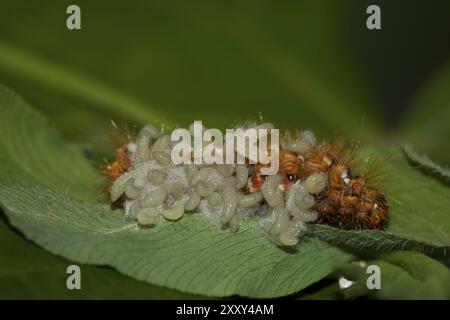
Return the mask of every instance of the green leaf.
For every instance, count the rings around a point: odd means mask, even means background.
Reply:
[[[0,113],[5,132],[0,141],[0,146],[5,162],[12,170],[0,173],[0,203],[11,224],[22,231],[27,237],[51,252],[81,263],[112,266],[123,273],[151,283],[188,292],[214,296],[240,295],[254,297],[275,297],[294,293],[328,275],[336,263],[347,261],[352,256],[317,239],[305,239],[292,251],[284,251],[268,243],[254,222],[246,221],[238,233],[234,234],[220,230],[195,214],[187,217],[176,223],[165,222],[152,229],[139,229],[134,222],[125,221],[122,210],[111,210],[109,203],[96,202],[101,191],[98,187],[98,175],[76,151],[46,129],[44,119],[20,98],[5,88],[0,88]]]
[[[90,165],[76,149],[64,143],[57,135],[55,130],[48,129],[46,121],[42,115],[31,108],[19,97],[11,91],[0,85],[0,126],[2,130],[0,137],[0,156],[4,164],[0,170],[3,180],[19,182],[24,181],[31,181],[42,184],[78,197],[96,199],[101,195],[101,186],[106,182],[96,172],[94,167]]]
[[[80,265],[81,273],[81,290],[67,290],[66,283],[68,275],[66,271],[68,266],[74,263],[51,254],[38,247],[11,230],[4,222],[0,220],[0,261],[2,261],[0,271],[0,282],[1,286],[0,299],[196,299],[201,297],[150,285],[127,277],[109,268]]]
[[[420,253],[411,251],[395,251],[390,253],[381,255],[376,259],[367,261],[365,265],[376,265],[380,267],[381,277],[381,290],[367,290],[366,281],[370,275],[366,273],[366,267],[347,266],[347,270],[343,269],[344,274],[351,280],[358,281],[350,291],[354,291],[374,297],[385,299],[444,299],[446,300],[450,298],[450,270],[442,264]]]
[[[396,250],[413,250],[422,252],[432,256],[444,258],[448,259],[448,255],[449,245],[431,244],[422,240],[414,240],[410,234],[404,234],[387,231],[371,230],[345,230],[339,229],[325,225],[310,225],[308,229],[307,234],[335,245],[341,246],[358,250],[361,252],[388,252]]]
[[[404,145],[403,150],[411,161],[417,164],[425,170],[435,174],[439,176],[444,180],[448,181],[450,178],[450,169],[447,167],[443,167],[432,160],[426,155],[417,153],[410,145]]]
[[[253,223],[244,224],[239,232],[235,234],[220,231],[206,222],[199,216],[193,215],[175,223],[163,223],[152,229],[140,229],[133,223],[125,222],[121,211],[111,211],[107,205],[76,201],[62,194],[46,189],[37,187],[29,188],[0,185],[0,201],[12,225],[18,228],[30,239],[36,242],[51,252],[81,263],[109,265],[126,274],[147,282],[189,292],[215,296],[228,296],[236,294],[253,297],[276,297],[294,293],[323,278],[331,272],[335,263],[347,260],[351,256],[339,250],[315,239],[304,239],[294,252],[286,252],[266,242]]]

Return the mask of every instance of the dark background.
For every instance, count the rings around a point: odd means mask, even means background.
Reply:
[[[443,0],[424,1],[420,0],[406,1],[393,0],[395,1],[353,1],[349,14],[348,31],[353,35],[352,48],[358,56],[359,61],[365,70],[383,108],[384,118],[389,128],[396,128],[404,112],[410,107],[415,94],[427,81],[437,69],[447,62],[450,56],[450,2]],[[375,32],[360,27],[364,22],[361,13],[369,4],[378,4],[382,11],[382,29]]]

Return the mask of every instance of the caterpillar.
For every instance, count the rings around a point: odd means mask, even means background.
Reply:
[[[151,125],[145,125],[136,138],[116,150],[116,159],[103,170],[112,183],[109,190],[111,202],[116,203],[121,200],[127,217],[143,227],[154,226],[160,219],[178,220],[188,213],[200,213],[220,226],[233,231],[239,230],[241,220],[247,216],[261,220],[262,229],[271,241],[280,246],[295,246],[305,231],[308,223],[326,224],[345,229],[385,229],[387,222],[389,207],[384,194],[372,185],[370,174],[355,175],[352,171],[357,163],[357,146],[347,147],[339,141],[329,141],[318,142],[313,132],[306,130],[286,134],[280,138],[279,167],[277,174],[264,176],[261,171],[266,165],[261,163],[229,164],[174,164],[171,160],[172,142],[169,135]],[[253,127],[274,128],[271,124],[254,124]]]

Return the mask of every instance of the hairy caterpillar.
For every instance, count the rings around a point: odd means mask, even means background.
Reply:
[[[186,212],[195,213],[199,212],[223,227],[235,231],[239,229],[240,220],[245,217],[254,217],[262,220],[263,227],[269,239],[280,246],[292,246],[298,243],[300,235],[305,231],[308,223],[324,223],[343,228],[361,229],[366,228],[383,229],[387,221],[388,205],[384,195],[370,184],[369,174],[355,175],[351,172],[357,160],[355,148],[345,148],[341,142],[318,142],[311,131],[296,131],[281,138],[279,157],[280,166],[277,174],[266,176],[260,174],[265,165],[260,163],[252,164],[187,164],[175,165],[171,160],[171,150],[173,146],[169,136],[151,125],[146,125],[139,133],[135,140],[116,150],[116,160],[105,168],[104,172],[112,182],[110,193],[112,203],[124,198],[124,207],[126,216],[137,221],[140,226],[150,226],[156,224],[159,219],[176,220],[181,219]],[[258,128],[274,128],[271,124],[255,125]],[[194,131],[192,125],[188,131]]]

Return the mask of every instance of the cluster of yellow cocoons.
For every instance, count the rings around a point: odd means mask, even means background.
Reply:
[[[269,239],[278,245],[285,246],[293,246],[297,244],[300,236],[306,229],[306,223],[315,221],[318,217],[317,212],[312,209],[315,203],[313,195],[324,190],[327,182],[327,175],[320,173],[311,175],[304,181],[296,181],[287,191],[283,183],[283,176],[278,174],[267,176],[260,190],[255,192],[243,192],[251,182],[252,166],[244,164],[231,165],[227,164],[202,165],[188,164],[174,165],[171,160],[171,150],[173,146],[169,135],[162,134],[161,130],[151,125],[146,125],[139,133],[135,141],[127,146],[131,159],[131,167],[112,184],[111,199],[114,202],[124,195],[125,214],[129,218],[135,220],[142,226],[153,226],[161,219],[180,220],[186,212],[200,213],[208,219],[223,228],[227,228],[234,232],[238,230],[242,219],[249,217],[257,218]],[[315,138],[311,139],[312,132],[307,131],[308,144],[315,143]],[[298,145],[307,143],[299,140]]]

